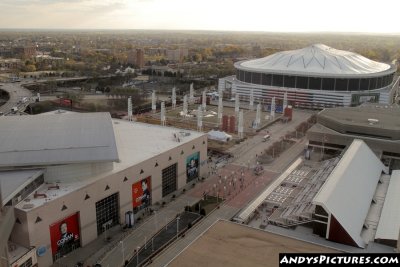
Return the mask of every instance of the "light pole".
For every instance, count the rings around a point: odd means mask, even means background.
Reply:
[[[138,245],[137,248],[137,256],[136,254],[137,261],[137,265],[135,266],[138,266],[139,260],[139,251],[140,247]]]
[[[179,223],[180,217],[177,217],[177,238],[178,240],[179,228]]]
[[[125,264],[125,260],[124,245],[123,240],[120,241],[121,246],[122,256],[122,266],[126,265]]]
[[[155,217],[155,222],[154,220],[155,224],[155,230],[157,231],[158,226],[157,219],[157,213],[158,212],[154,211]]]

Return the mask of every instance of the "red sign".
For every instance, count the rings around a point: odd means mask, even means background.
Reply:
[[[140,209],[146,207],[150,205],[151,199],[151,176],[148,177],[132,185],[132,196],[133,208],[138,208]]]
[[[62,257],[64,255],[70,252],[76,248],[80,246],[80,242],[79,219],[79,213],[75,213],[66,218],[55,223],[50,226],[50,233],[52,253],[53,257],[54,257],[58,254],[56,258]]]
[[[60,99],[60,105],[71,106],[72,102],[72,100],[70,99],[66,99],[62,98],[64,99]]]

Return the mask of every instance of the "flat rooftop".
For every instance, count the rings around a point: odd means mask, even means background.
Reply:
[[[338,253],[340,251],[306,242],[292,238],[269,232],[255,229],[248,226],[220,220],[213,225],[195,241],[190,245],[180,254],[167,265],[172,267],[189,266],[193,267],[198,266],[239,266],[279,266],[279,253],[307,253],[311,252],[320,253]]]
[[[324,109],[318,115],[318,122],[328,127],[343,133],[350,132],[368,133],[390,137],[393,140],[399,140],[400,138],[399,131],[400,133],[400,105],[394,105],[374,104],[366,104],[356,107],[344,107]]]
[[[96,176],[80,178],[74,180],[62,181],[58,182],[59,189],[49,188],[50,184],[44,184],[35,191],[46,195],[46,197],[34,199],[33,193],[26,198],[30,199],[29,203],[21,202],[15,207],[27,211],[33,209],[55,199],[66,195],[98,180],[131,167],[182,145],[202,136],[207,136],[204,133],[161,126],[116,119],[112,119],[112,126],[114,131],[116,144],[118,151],[119,161],[113,163],[113,169]],[[175,160],[181,154],[171,154],[172,160]],[[180,142],[177,141],[174,135],[179,136]]]

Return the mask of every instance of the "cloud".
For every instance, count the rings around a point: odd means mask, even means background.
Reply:
[[[95,26],[97,20],[108,20],[111,24],[110,16],[114,13],[125,8],[129,0],[45,0],[0,0],[0,10],[8,10],[0,18],[0,28],[59,28],[84,27],[88,24]]]

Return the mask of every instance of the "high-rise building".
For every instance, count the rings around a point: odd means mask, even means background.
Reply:
[[[169,50],[166,51],[166,56],[167,60],[181,62],[183,61],[184,57],[187,57],[188,55],[188,49],[180,48],[179,49]]]
[[[144,57],[144,50],[142,49],[137,49],[129,52],[128,55],[127,63],[136,65],[136,67],[141,68],[143,68],[145,64]]]
[[[145,64],[144,57],[144,50],[142,49],[137,49],[136,52],[136,66],[139,68],[143,68]]]

